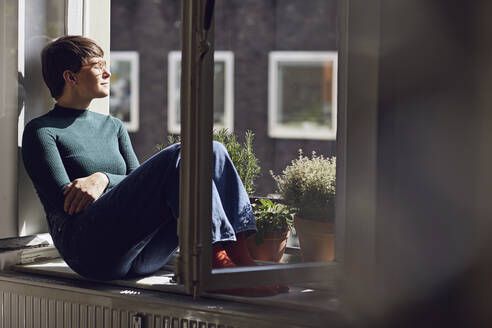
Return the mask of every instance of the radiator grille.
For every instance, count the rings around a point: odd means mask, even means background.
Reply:
[[[138,313],[106,307],[88,304],[83,304],[60,300],[42,297],[28,296],[10,292],[0,292],[0,305],[1,311],[0,328],[121,328],[133,328],[131,325],[133,315],[138,315],[144,318],[142,327],[147,328],[232,328],[232,326],[219,325],[212,323],[169,316],[165,316],[148,313]]]

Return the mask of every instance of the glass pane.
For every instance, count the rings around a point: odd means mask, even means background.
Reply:
[[[138,131],[139,125],[139,87],[138,83],[139,69],[139,56],[137,51],[112,51],[110,58],[111,62],[110,101],[110,114],[122,120],[128,131],[134,132]]]
[[[214,109],[213,118],[214,126],[218,125],[223,126],[225,125],[224,119],[225,105],[225,85],[226,81],[225,70],[225,62],[216,60],[214,66]]]
[[[131,63],[128,61],[114,60],[114,54],[111,60],[111,85],[110,108],[110,114],[118,118],[123,121],[129,121],[130,117],[130,97],[129,99],[131,83],[130,75],[131,69]]]
[[[242,182],[250,194],[258,232],[249,236],[247,243],[249,252],[258,265],[278,264],[281,268],[288,264],[300,264],[315,270],[311,262],[330,262],[334,261],[335,183],[337,76],[337,16],[338,10],[335,2],[315,0],[297,1],[287,0],[273,3],[233,3],[226,1],[216,1],[215,26],[215,49],[233,52],[235,56],[234,80],[235,90],[235,135],[239,145],[226,144],[226,148],[232,149],[231,159],[236,167],[248,166],[249,170],[259,169],[261,173],[253,178],[238,170]],[[240,156],[238,150],[245,141],[245,133],[250,130],[254,135],[252,150],[259,162],[247,162],[251,154]],[[220,85],[216,78],[214,87]],[[306,277],[298,276],[300,282]]]
[[[20,0],[19,5],[19,38],[18,47],[19,103],[19,120],[18,129],[20,146],[24,125],[32,119],[45,113],[53,108],[54,101],[43,80],[41,66],[41,59],[40,54],[43,47],[52,40],[64,34],[65,28],[65,1],[53,0]],[[22,165],[19,169],[19,204],[18,208],[19,222],[19,235],[26,235],[48,231],[44,212],[30,181]]]
[[[278,123],[293,128],[312,127],[314,128],[324,126],[332,129],[332,74],[333,66],[332,62],[327,61],[325,62],[301,62],[297,63],[291,62],[283,62],[279,63],[279,79]]]
[[[168,106],[168,85],[180,85],[180,79],[179,74],[172,75],[173,81],[167,80],[170,75],[168,64],[168,56],[171,52],[179,50],[181,45],[180,35],[181,19],[181,1],[170,0],[152,1],[113,1],[111,3],[111,19],[110,23],[111,39],[111,72],[114,80],[122,77],[125,83],[111,80],[111,84],[115,83],[120,84],[120,90],[111,89],[110,106],[115,113],[116,108],[128,114],[118,114],[124,116],[125,125],[129,133],[135,153],[141,163],[153,156],[158,150],[158,146],[168,146],[168,120],[171,116],[168,107],[172,107],[175,116],[174,108],[179,108],[179,92],[176,98],[172,98],[172,105]],[[130,101],[130,110],[121,108],[122,94],[117,97],[114,93],[122,92],[121,88],[127,90],[138,84],[136,91],[125,95],[127,107]],[[117,62],[125,63],[133,62],[130,77],[123,77],[125,69],[121,71],[114,64],[115,58]],[[127,54],[132,53],[139,59],[137,61],[121,58],[119,54]],[[131,128],[136,120],[139,128]]]
[[[279,60],[278,70],[284,77],[277,82],[282,87],[273,91],[270,87],[270,53],[279,51],[315,53],[324,52],[337,53],[337,7],[335,1],[317,0],[296,1],[287,0],[275,2],[216,1],[215,19],[214,114],[215,127],[222,125],[233,127],[237,142],[224,140],[226,146],[243,145],[247,129],[254,133],[252,149],[260,164],[248,161],[252,156],[241,156],[240,151],[231,157],[250,196],[279,196],[278,191],[269,171],[280,174],[298,154],[299,149],[309,156],[313,150],[326,157],[335,155],[335,141],[332,135],[327,136],[326,131],[334,132],[336,127],[336,95],[333,75],[336,69],[330,60]],[[141,60],[140,75],[141,95],[140,130],[130,135],[140,163],[156,153],[156,144],[167,144],[167,138],[172,128],[165,123],[180,127],[180,60],[171,61],[172,53],[180,49],[181,2],[176,1],[131,2],[112,1],[111,36],[112,51],[138,51]],[[301,249],[289,249],[281,259],[283,263],[302,263]],[[288,134],[281,137],[270,136],[270,126],[272,122],[287,129],[292,125],[296,134]],[[270,93],[286,107],[274,112],[283,117],[270,121]],[[299,246],[297,235],[292,231],[287,242],[289,246]],[[319,133],[316,137],[304,135],[312,130]],[[221,57],[221,53],[232,54],[227,58]],[[260,176],[255,172],[258,168],[262,169]],[[334,240],[332,235],[326,239]]]
[[[53,0],[25,0],[25,13],[24,17],[25,27],[25,33],[22,46],[24,47],[24,62],[19,64],[24,66],[23,79],[23,83],[25,92],[25,122],[46,112],[52,108],[53,100],[48,89],[45,85],[42,77],[40,52],[46,43],[64,34],[65,26],[65,1]]]

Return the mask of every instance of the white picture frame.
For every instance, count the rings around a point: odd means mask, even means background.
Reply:
[[[110,114],[115,117],[119,118],[124,124],[128,132],[136,132],[139,128],[139,54],[135,51],[111,51],[110,56],[111,83],[110,86]]]

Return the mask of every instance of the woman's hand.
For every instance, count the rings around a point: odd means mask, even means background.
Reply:
[[[104,173],[97,172],[87,177],[76,179],[69,184],[67,186],[63,193],[65,197],[64,209],[69,215],[76,214],[84,210],[92,204],[97,199],[102,195],[109,182],[108,178]]]

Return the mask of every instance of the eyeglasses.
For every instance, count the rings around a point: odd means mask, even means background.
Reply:
[[[89,67],[90,67],[100,74],[104,73],[104,72],[106,69],[106,62],[105,60],[101,60],[96,62],[95,62],[80,66],[82,67],[80,68]]]

